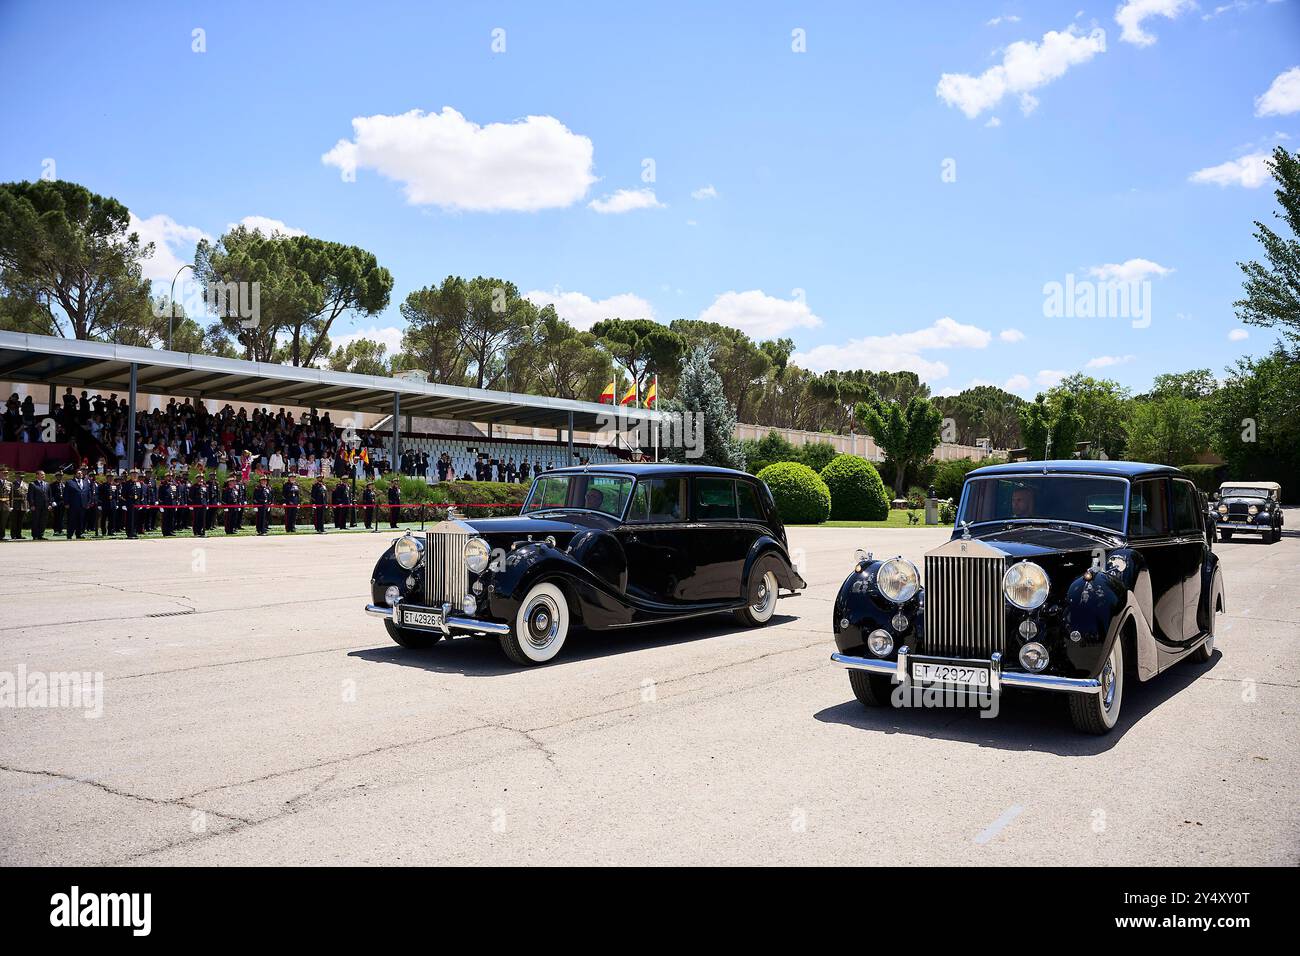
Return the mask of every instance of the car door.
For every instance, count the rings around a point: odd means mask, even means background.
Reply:
[[[638,480],[624,522],[616,532],[628,559],[628,591],[642,601],[655,604],[673,604],[686,601],[686,584],[695,576],[695,559],[686,522],[688,503],[687,480],[683,477],[669,477]]]
[[[694,532],[692,547],[696,560],[696,574],[686,589],[690,600],[700,602],[740,601],[741,595],[741,579],[746,551],[745,527],[738,520],[735,480],[729,477],[696,475],[691,478],[691,525]]]
[[[1163,655],[1180,649],[1183,643],[1183,598],[1182,587],[1183,569],[1175,537],[1171,534],[1168,478],[1153,478],[1134,482],[1129,500],[1128,531],[1129,544],[1141,553],[1147,566],[1152,593],[1152,608],[1142,610],[1150,615],[1151,628]]]
[[[1202,587],[1202,567],[1205,559],[1206,539],[1198,489],[1190,481],[1174,478],[1171,482],[1172,498],[1174,548],[1178,555],[1181,578],[1182,600],[1182,618],[1181,637],[1185,644],[1193,641],[1200,634],[1199,611]]]

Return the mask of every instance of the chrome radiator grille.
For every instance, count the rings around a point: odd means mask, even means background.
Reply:
[[[1005,570],[1005,557],[929,555],[925,559],[925,637],[922,653],[945,656],[988,658],[994,651],[1003,652],[1005,621],[1002,581]]]
[[[426,533],[426,547],[424,555],[426,600],[431,606],[450,602],[455,610],[459,611],[468,590],[468,573],[464,556],[464,545],[471,535],[469,529],[452,520],[440,524]]]

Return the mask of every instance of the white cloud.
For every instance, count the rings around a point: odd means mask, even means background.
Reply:
[[[742,292],[730,291],[718,295],[712,304],[698,315],[699,320],[717,323],[740,329],[755,339],[764,339],[781,335],[798,328],[814,328],[822,325],[822,320],[811,311],[805,302],[798,298],[787,300],[768,295],[760,290],[750,290]]]
[[[1092,267],[1088,270],[1088,274],[1103,281],[1139,282],[1155,277],[1163,277],[1173,272],[1173,268],[1168,268],[1150,260],[1139,258],[1133,258],[1121,263],[1109,263]]]
[[[991,333],[973,326],[959,323],[949,317],[943,317],[928,327],[910,332],[860,338],[838,345],[823,345],[792,357],[792,361],[801,367],[818,372],[833,368],[842,369],[862,368],[888,371],[913,370],[923,379],[940,379],[949,373],[945,362],[924,358],[921,353],[932,350],[953,349],[984,349],[992,338]]]
[[[1009,343],[1014,343],[1022,341],[1025,337],[1024,333],[1017,329],[1011,328],[1002,330],[999,334],[999,338],[1002,342]]]
[[[1029,390],[1031,386],[1030,378],[1022,374],[1016,374],[1007,379],[1003,386],[1004,390],[1010,392],[1023,392]]]
[[[290,236],[303,236],[307,235],[306,231],[289,226],[282,221],[268,217],[252,215],[243,217],[238,223],[228,223],[226,228],[229,230],[239,226],[258,231],[265,236],[270,237],[275,235]]]
[[[1015,23],[1019,22],[1021,18],[1016,15],[1012,14],[1010,15],[1000,16],[992,18],[986,22],[986,26],[994,27],[1004,22],[1009,23]]]
[[[129,230],[138,234],[142,245],[153,242],[155,248],[152,257],[141,260],[141,267],[144,278],[164,284],[166,288],[154,288],[154,295],[166,294],[178,270],[184,265],[193,263],[195,246],[201,239],[212,239],[199,228],[180,224],[166,214],[158,214],[142,220],[132,211],[129,222]],[[182,297],[178,292],[177,301],[181,301]]]
[[[691,196],[697,200],[706,200],[719,198],[719,193],[711,183],[705,186],[692,191]]]
[[[550,292],[538,290],[526,292],[525,297],[539,306],[553,305],[560,316],[578,329],[587,330],[598,321],[609,318],[638,319],[655,319],[654,309],[648,301],[631,293],[617,294],[602,300],[594,300],[581,292],[564,292],[556,289]]]
[[[376,341],[385,346],[389,357],[401,351],[403,329],[393,326],[382,327],[373,326],[369,328],[360,329],[355,332],[330,337],[330,341],[333,348],[344,347],[353,342],[362,339]]]
[[[1135,355],[1129,354],[1119,356],[1114,356],[1106,355],[1093,358],[1086,363],[1087,368],[1094,369],[1105,368],[1129,363],[1135,359]]]
[[[1273,81],[1268,90],[1255,100],[1255,114],[1258,118],[1273,115],[1280,116],[1300,112],[1300,66],[1296,66],[1278,75]]]
[[[999,117],[993,116],[984,124],[986,128],[997,128],[1001,126],[1001,121]]]
[[[950,106],[956,106],[969,118],[974,118],[984,111],[993,109],[1008,94],[1019,96],[1022,110],[1030,113],[1038,101],[1029,93],[1060,77],[1072,66],[1083,63],[1106,50],[1105,30],[1095,29],[1086,36],[1071,25],[1062,31],[1048,31],[1040,42],[1018,41],[1011,44],[1003,51],[1003,61],[978,75],[943,73],[936,89],[936,94]]]
[[[643,188],[638,190],[621,189],[611,194],[595,199],[588,203],[588,207],[600,214],[619,214],[640,209],[653,208],[662,208],[664,204],[657,199],[652,188]]]
[[[531,211],[569,206],[582,199],[595,179],[592,172],[593,148],[590,138],[573,133],[553,116],[529,116],[515,122],[480,125],[470,121],[451,107],[444,107],[440,114],[413,110],[403,114],[355,117],[352,121],[354,138],[341,140],[321,158],[323,163],[338,167],[345,175],[354,176],[358,168],[370,168],[401,184],[409,204],[432,205],[447,209],[478,211]]]
[[[1049,388],[1058,384],[1069,373],[1064,370],[1055,370],[1045,369],[1038,372],[1036,376],[1036,381],[1038,385]]]
[[[1249,336],[1248,330],[1241,328],[1237,328],[1230,331],[1227,336],[1229,341],[1237,342],[1246,340]]]
[[[1116,10],[1115,19],[1122,29],[1121,40],[1139,46],[1149,46],[1155,43],[1157,38],[1153,35],[1143,30],[1142,25],[1144,21],[1152,17],[1161,16],[1171,20],[1196,7],[1194,0],[1127,0]]]
[[[1269,154],[1264,152],[1254,153],[1210,167],[1204,168],[1191,174],[1189,178],[1192,182],[1214,184],[1223,187],[1234,185],[1246,188],[1258,188],[1271,178],[1271,170],[1268,165]]]

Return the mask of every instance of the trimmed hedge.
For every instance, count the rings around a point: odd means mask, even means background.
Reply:
[[[831,493],[826,484],[817,473],[805,465],[793,462],[779,462],[768,466],[761,470],[756,477],[766,483],[771,492],[783,522],[794,524],[818,524],[826,521],[830,514],[832,501]]]
[[[839,454],[822,469],[820,476],[830,492],[831,500],[831,518],[838,520],[886,520],[889,509],[889,500],[882,479],[873,465],[864,458],[849,454]]]

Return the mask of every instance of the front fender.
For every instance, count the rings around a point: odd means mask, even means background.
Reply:
[[[513,620],[520,604],[535,584],[543,580],[552,580],[564,591],[577,620],[594,625],[606,625],[625,622],[627,614],[624,598],[627,579],[627,562],[621,546],[613,536],[597,531],[579,533],[563,551],[545,542],[531,542],[517,547],[506,555],[501,565],[483,576],[488,612],[493,619],[509,622]]]
[[[924,588],[902,605],[887,600],[875,586],[875,575],[883,560],[860,563],[846,578],[837,593],[833,613],[833,629],[837,649],[842,653],[860,656],[874,657],[866,647],[866,638],[875,628],[889,631],[895,638],[895,649],[883,660],[895,660],[898,648],[912,639],[923,624],[920,613],[924,600]],[[908,623],[901,631],[893,627],[892,618],[900,611],[906,616]]]

